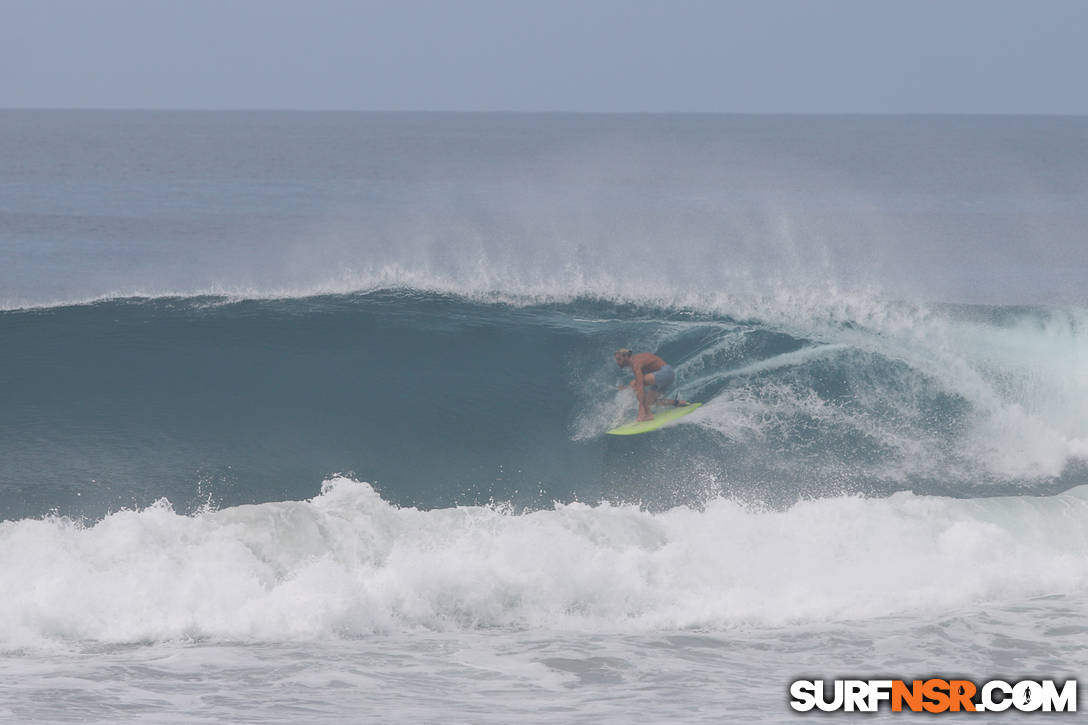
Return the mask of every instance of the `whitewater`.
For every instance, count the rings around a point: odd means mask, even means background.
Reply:
[[[1088,196],[1087,126],[1082,118],[675,116],[0,111],[0,342],[0,720],[15,722],[778,722],[792,719],[787,690],[793,679],[961,676],[976,681],[1075,678],[1088,669],[1088,251],[1083,242]],[[610,355],[618,346],[654,351],[675,366],[680,393],[704,407],[657,433],[620,440],[603,432],[633,417],[636,405]]]

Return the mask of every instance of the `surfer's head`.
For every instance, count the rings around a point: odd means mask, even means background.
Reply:
[[[615,351],[614,356],[616,362],[621,368],[629,365],[632,355],[632,351],[626,348],[622,348]]]

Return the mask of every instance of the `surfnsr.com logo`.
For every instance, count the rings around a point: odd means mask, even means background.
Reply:
[[[865,680],[855,679],[835,680],[826,684],[824,680],[797,680],[790,684],[790,707],[799,712],[820,711],[875,712],[885,703],[895,712],[907,711],[936,713],[951,712],[1000,712],[1012,709],[1022,712],[1077,712],[1077,681],[1069,680],[1059,685],[1053,680],[1024,680],[1012,683],[1001,680],[990,680],[980,685],[968,680],[931,678],[924,680]]]

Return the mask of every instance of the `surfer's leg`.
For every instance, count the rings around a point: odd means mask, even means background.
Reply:
[[[673,388],[676,377],[675,372],[670,365],[666,365],[654,374],[654,378],[655,388],[657,392],[657,404],[678,407],[689,405],[689,401],[683,400],[678,397],[670,398],[663,397]]]
[[[655,405],[660,395],[655,375],[652,372],[644,376],[644,389],[645,399],[647,407]]]

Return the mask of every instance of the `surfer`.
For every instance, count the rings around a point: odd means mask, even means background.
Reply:
[[[665,404],[677,406],[689,405],[687,401],[676,399],[668,399],[660,397],[675,381],[675,373],[672,367],[658,356],[647,352],[635,354],[629,349],[621,348],[614,353],[615,362],[622,368],[630,367],[634,373],[634,379],[629,383],[619,386],[620,390],[630,387],[634,388],[639,402],[639,410],[638,421],[646,421],[654,419],[649,406],[656,404]]]

